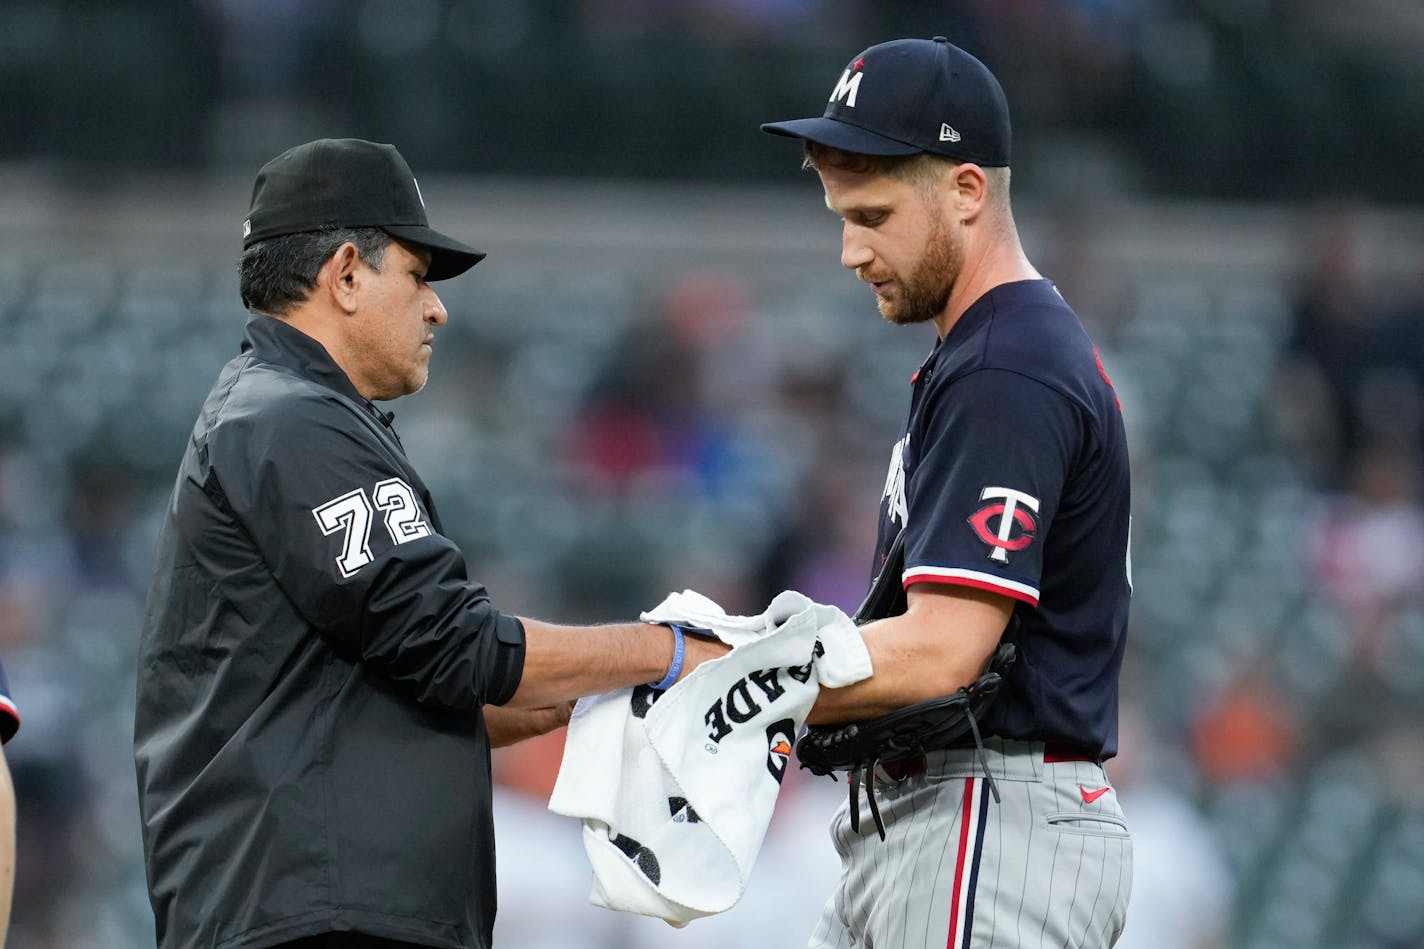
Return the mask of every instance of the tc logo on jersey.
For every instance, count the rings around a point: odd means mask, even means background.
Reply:
[[[984,487],[979,500],[992,502],[981,508],[967,519],[980,539],[990,546],[989,559],[1001,564],[1007,564],[1009,552],[1025,549],[1032,543],[1037,529],[1037,522],[1034,516],[1039,510],[1039,499],[1025,493],[1004,487]]]

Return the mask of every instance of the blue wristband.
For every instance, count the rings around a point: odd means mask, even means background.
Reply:
[[[665,676],[660,682],[650,683],[650,687],[659,691],[664,691],[676,683],[683,669],[685,653],[685,635],[682,627],[675,624],[665,624],[672,630],[674,637],[674,655],[670,666]]]

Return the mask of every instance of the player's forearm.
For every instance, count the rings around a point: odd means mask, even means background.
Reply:
[[[822,725],[874,718],[923,700],[945,696],[974,681],[978,672],[953,677],[958,685],[946,686],[942,677],[924,675],[920,664],[904,664],[896,668],[888,665],[884,668],[877,665],[872,676],[852,685],[840,688],[822,688],[807,720],[808,724]]]
[[[812,724],[829,724],[879,716],[916,702],[946,695],[974,681],[980,675],[998,643],[1012,608],[1005,599],[965,588],[912,592],[907,612],[860,627],[875,672],[868,678],[844,688],[822,689],[807,721]]]
[[[508,704],[520,708],[550,706],[583,696],[660,680],[670,668],[674,653],[674,636],[667,626],[638,623],[591,627],[560,626],[520,617],[526,639],[524,666],[519,687]]]
[[[874,671],[870,677],[843,688],[822,688],[808,717],[808,724],[829,724],[877,717],[918,701],[947,694],[972,681],[977,673],[969,671],[969,664],[953,662],[941,649],[936,653],[931,644],[919,642],[903,632],[886,634],[867,626],[865,639]]]

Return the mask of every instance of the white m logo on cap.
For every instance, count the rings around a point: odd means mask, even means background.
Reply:
[[[840,78],[832,92],[828,101],[835,101],[844,98],[848,107],[855,107],[859,84],[864,74],[858,71],[852,76],[850,70],[846,70]]]

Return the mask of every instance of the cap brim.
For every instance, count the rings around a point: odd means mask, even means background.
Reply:
[[[424,278],[428,281],[444,280],[464,273],[484,258],[485,254],[428,227],[416,225],[384,225],[380,228],[398,240],[427,248],[432,252],[431,264]]]
[[[892,156],[910,155],[924,151],[920,147],[904,143],[848,123],[824,117],[816,117],[762,124],[760,130],[776,135],[807,140],[853,154]]]

